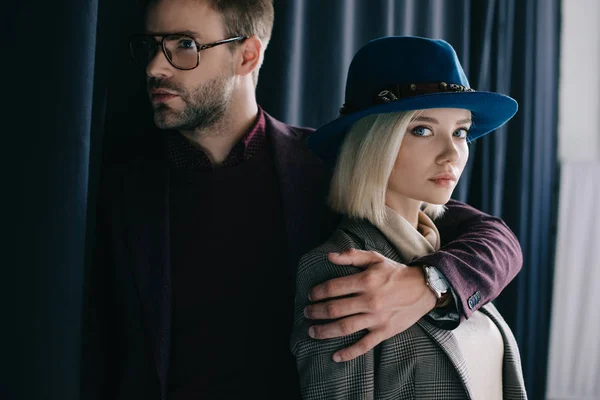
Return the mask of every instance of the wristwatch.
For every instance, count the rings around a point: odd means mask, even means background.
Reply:
[[[438,270],[434,267],[427,265],[422,266],[425,276],[425,280],[428,287],[432,290],[435,295],[437,299],[436,307],[438,307],[445,302],[450,286],[448,282]]]

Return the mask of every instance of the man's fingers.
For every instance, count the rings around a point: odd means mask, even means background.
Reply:
[[[366,353],[380,343],[382,340],[377,330],[371,332],[350,347],[341,350],[337,352],[333,355],[333,360],[336,362],[344,362],[349,361]]]
[[[363,288],[364,283],[362,279],[361,279],[364,272],[361,273],[338,278],[332,279],[314,287],[309,294],[309,299],[312,301],[319,301],[330,298],[345,296],[357,293]]]
[[[350,249],[342,253],[328,253],[328,260],[333,263],[339,265],[350,265],[358,267],[365,268],[374,263],[382,261],[383,257],[377,253],[369,251],[360,250],[354,249]]]
[[[368,311],[368,306],[363,299],[362,296],[356,296],[339,299],[335,299],[320,303],[312,304],[306,307],[304,311],[305,316],[310,319],[337,319],[361,313]]]
[[[355,333],[372,326],[374,321],[372,316],[368,314],[360,314],[344,318],[327,324],[311,326],[308,332],[309,336],[315,339],[327,339],[345,336]]]

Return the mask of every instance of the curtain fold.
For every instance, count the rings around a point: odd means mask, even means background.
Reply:
[[[3,111],[2,170],[4,183],[2,217],[4,231],[2,269],[7,274],[2,277],[2,332],[3,342],[0,398],[13,400],[50,399],[78,399],[81,311],[83,291],[89,158],[93,105],[97,15],[97,0],[61,1],[51,2],[35,0],[26,2],[9,2],[4,8],[3,63]]]

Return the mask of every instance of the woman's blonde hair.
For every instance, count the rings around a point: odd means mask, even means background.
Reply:
[[[413,118],[419,111],[408,111],[404,112],[368,115],[354,123],[347,134],[339,154],[332,179],[329,196],[329,204],[336,211],[355,218],[364,218],[374,223],[382,224],[385,220],[385,202],[387,186],[396,160],[405,131]],[[443,205],[436,205],[423,203],[422,210],[433,219],[442,215],[445,209]]]

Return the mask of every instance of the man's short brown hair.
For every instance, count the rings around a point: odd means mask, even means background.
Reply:
[[[222,15],[225,29],[225,39],[237,36],[245,36],[250,37],[255,35],[260,39],[263,44],[263,54],[270,40],[274,21],[274,13],[273,0],[205,0],[211,7]],[[149,4],[156,2],[158,0],[139,0],[144,11]],[[257,85],[258,75],[258,67],[253,74],[254,85]],[[235,42],[230,45],[233,47],[241,42]]]
[[[269,43],[273,26],[274,16],[273,0],[207,0],[211,7],[222,14],[224,19],[225,32],[227,37],[232,37],[240,35],[244,35],[249,37],[255,35],[262,41],[265,47]]]
[[[245,36],[251,37],[255,35],[260,39],[263,44],[263,55],[270,40],[274,21],[274,13],[273,0],[207,0],[211,7],[222,14],[224,22],[225,32],[226,37]],[[254,84],[256,87],[258,80],[258,76],[259,67],[252,73]]]

